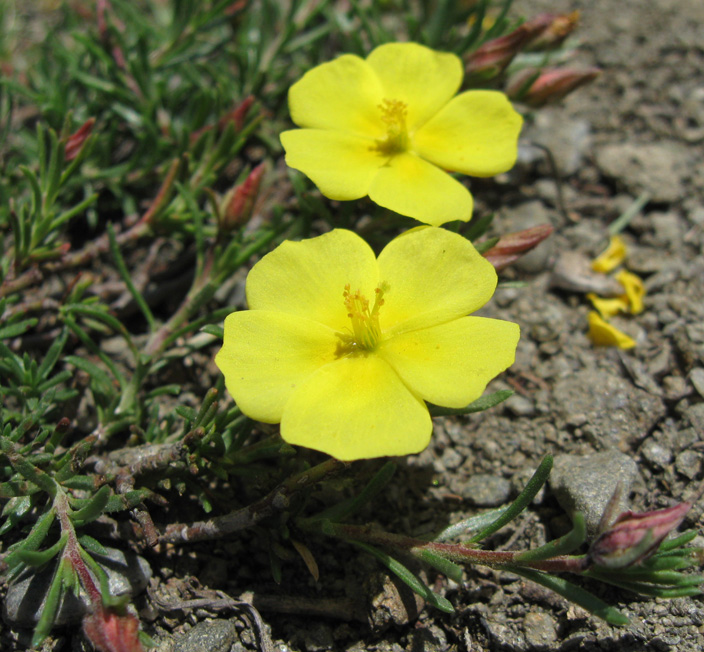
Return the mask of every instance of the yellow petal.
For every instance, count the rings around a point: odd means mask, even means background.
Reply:
[[[298,242],[286,241],[259,261],[249,273],[246,284],[246,292],[249,308],[256,310],[273,310],[320,322],[337,331],[351,328],[344,301],[343,294],[346,284],[350,284],[352,291],[359,290],[367,297],[372,297],[378,284],[378,269],[374,252],[364,240],[351,231],[336,229],[324,235]]]
[[[626,292],[625,298],[630,308],[631,314],[639,314],[644,310],[643,299],[645,295],[645,288],[642,279],[635,274],[622,269],[615,277],[623,286]]]
[[[383,98],[382,86],[372,67],[362,59],[354,55],[344,55],[332,61],[324,63],[310,70],[289,89],[289,108],[293,122],[301,127],[336,130],[361,134],[371,137],[380,137],[385,131],[378,106]]]
[[[404,153],[392,157],[386,166],[380,168],[372,180],[369,190],[369,197],[378,204],[393,211],[435,226],[454,220],[466,221],[470,219],[473,206],[473,200],[467,188],[442,170],[412,154]]]
[[[288,443],[318,450],[344,461],[368,458],[418,453],[428,445],[432,430],[432,424],[426,405],[408,390],[388,364],[375,355],[343,358],[321,368],[296,390],[286,406],[281,424],[281,435]]]
[[[594,345],[601,346],[616,346],[622,349],[629,349],[635,347],[636,343],[631,337],[620,331],[612,325],[601,318],[597,312],[591,311],[588,315],[589,329],[588,336]]]
[[[434,327],[408,332],[382,343],[379,353],[395,370],[410,389],[424,399],[438,405],[455,408],[464,407],[481,396],[490,380],[513,364],[519,336],[519,325],[506,321],[476,317],[465,317]]]
[[[391,337],[402,332],[441,324],[466,315],[478,309],[488,301],[496,288],[497,276],[492,264],[480,255],[469,241],[456,233],[433,227],[419,227],[403,234],[390,242],[378,256],[379,278],[389,286],[384,295],[384,303],[379,314],[380,324],[384,337]]]
[[[332,330],[316,322],[279,312],[263,311],[244,311],[231,314],[225,320],[224,345],[215,357],[215,362],[224,375],[226,387],[243,413],[256,420],[275,424],[281,420],[285,404],[298,386],[320,367],[335,360],[335,354],[339,341]]]
[[[286,164],[302,172],[311,179],[326,197],[336,200],[349,200],[358,199],[367,195],[373,178],[386,161],[373,150],[374,140],[347,133],[314,129],[298,129],[284,132],[279,136],[286,153]]]
[[[415,43],[388,43],[375,48],[367,58],[367,62],[375,72],[381,83],[384,99],[403,101],[408,105],[407,124],[411,131],[421,126],[455,95],[461,84],[463,73],[462,61],[454,54],[437,52]]]
[[[456,96],[412,136],[414,151],[427,160],[442,168],[474,176],[486,177],[507,171],[514,165],[517,157],[517,142],[523,119],[513,108],[507,97],[503,93],[495,91],[469,91]]]
[[[627,312],[628,310],[628,300],[623,297],[609,298],[602,298],[593,293],[588,293],[586,296],[592,303],[594,307],[604,319],[608,319],[620,313]]]
[[[597,272],[608,273],[620,265],[624,260],[626,256],[626,247],[624,241],[618,236],[612,236],[608,246],[605,251],[600,254],[592,263],[592,269]]]

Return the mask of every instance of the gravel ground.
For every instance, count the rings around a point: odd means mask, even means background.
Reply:
[[[596,82],[526,123],[519,163],[512,172],[475,190],[489,204],[501,200],[496,222],[502,232],[550,222],[556,234],[504,275],[504,279],[526,281],[527,286],[501,288],[483,314],[517,321],[523,330],[516,363],[491,389],[512,388],[517,393],[499,408],[468,418],[437,420],[432,444],[423,454],[403,461],[393,483],[364,519],[377,519],[390,531],[420,535],[515,496],[545,453],[557,457],[550,486],[539,494],[527,514],[491,541],[497,548],[533,547],[563,533],[570,523],[564,510],[583,509],[592,528],[618,480],[625,487],[629,506],[638,510],[664,507],[691,494],[701,481],[704,432],[704,87],[704,3],[695,0],[603,0],[517,0],[515,8],[529,16],[541,11],[581,11],[580,41],[575,66],[597,65],[605,71]],[[149,593],[135,601],[145,628],[157,640],[159,651],[246,650],[260,646],[255,616],[226,600],[206,611],[193,606],[163,615],[154,605],[160,600],[213,598],[217,589],[236,597],[256,585],[264,632],[277,650],[378,652],[677,651],[704,649],[704,607],[701,599],[645,600],[597,585],[589,588],[632,618],[629,628],[612,628],[543,589],[507,573],[470,568],[462,587],[440,577],[433,586],[457,607],[454,616],[426,609],[385,577],[376,562],[350,549],[312,544],[322,577],[316,583],[297,559],[285,565],[280,587],[271,582],[267,554],[246,536],[236,540],[197,545],[148,556],[154,575]],[[554,287],[570,271],[574,252],[592,259],[608,243],[608,226],[645,191],[651,199],[622,234],[628,246],[627,268],[643,277],[647,290],[644,313],[617,322],[638,344],[630,351],[594,347],[586,337],[589,304],[583,292]],[[81,649],[80,638],[69,633],[49,642],[47,649]],[[682,527],[700,529],[704,502],[691,511]],[[556,178],[544,148],[550,151],[560,170]]]

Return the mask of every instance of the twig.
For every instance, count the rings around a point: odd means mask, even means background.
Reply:
[[[287,509],[290,504],[290,497],[297,492],[315,483],[348,467],[349,464],[331,458],[327,461],[291,477],[260,500],[248,506],[209,520],[186,524],[180,523],[170,524],[160,538],[161,543],[184,543],[222,538],[232,533],[249,528],[275,513]]]

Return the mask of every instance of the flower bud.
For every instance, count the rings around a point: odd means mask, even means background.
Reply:
[[[499,76],[523,48],[544,26],[531,26],[527,23],[506,35],[486,42],[475,51],[465,57],[465,72],[467,81],[485,81]]]
[[[66,139],[64,150],[64,158],[67,163],[75,159],[79,154],[89,136],[91,135],[93,127],[95,123],[95,118],[89,118],[80,128]]]
[[[508,81],[505,91],[510,99],[522,101],[529,106],[536,108],[559,101],[576,89],[592,81],[602,72],[596,68],[590,68],[582,70],[555,68],[547,68],[540,70],[533,68],[527,68],[517,73]]]
[[[641,513],[629,511],[623,513],[594,541],[589,551],[590,558],[598,565],[610,568],[623,568],[642,561],[652,555],[670,532],[679,526],[692,505],[688,502],[682,502],[670,508]]]
[[[231,111],[221,118],[218,122],[218,127],[221,131],[226,128],[228,122],[232,121],[234,124],[236,132],[241,131],[244,125],[246,116],[249,110],[254,103],[255,99],[251,94],[243,100]]]
[[[579,11],[576,10],[568,14],[561,14],[543,13],[524,24],[536,27],[536,31],[535,36],[529,41],[525,48],[526,51],[539,51],[552,50],[558,48],[575,29],[579,19]]]
[[[250,172],[244,182],[230,190],[224,198],[224,209],[221,215],[219,227],[223,231],[229,231],[242,226],[248,222],[252,215],[255,203],[258,197],[261,179],[265,171],[265,164],[261,163]]]
[[[95,649],[101,652],[143,652],[144,649],[138,637],[139,623],[136,617],[128,613],[122,615],[111,609],[101,607],[93,613],[87,616],[83,622],[84,633]]]
[[[483,254],[486,259],[499,271],[503,269],[520,258],[522,254],[526,253],[535,247],[549,236],[553,231],[553,227],[547,224],[533,227],[520,231],[503,235],[496,244]]]

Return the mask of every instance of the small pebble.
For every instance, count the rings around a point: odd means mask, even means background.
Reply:
[[[497,476],[478,474],[470,477],[467,481],[463,488],[463,494],[473,505],[484,507],[494,507],[499,506],[507,502],[510,496],[511,490],[511,484],[509,480]]]
[[[579,511],[584,514],[588,535],[593,538],[607,503],[620,483],[622,500],[617,513],[627,510],[628,497],[638,473],[637,465],[629,456],[613,450],[586,456],[570,455],[560,455],[555,457],[554,466],[549,480],[551,489],[564,509],[570,514]]]
[[[518,394],[515,394],[505,401],[505,406],[514,416],[521,417],[532,416],[535,412],[535,407],[533,401]]]
[[[592,292],[603,297],[613,297],[622,295],[624,291],[623,286],[613,278],[593,271],[591,267],[591,261],[585,256],[579,252],[573,251],[566,251],[559,256],[550,278],[550,283],[552,287],[579,293],[588,293]]]
[[[217,620],[208,622],[204,621],[197,624],[184,635],[176,640],[174,652],[229,652],[238,639],[237,632],[234,624],[228,620]]]
[[[700,396],[704,397],[704,368],[699,367],[692,370],[690,374],[690,380],[695,389],[699,394]]]
[[[540,612],[529,612],[525,617],[523,623],[523,628],[527,643],[530,648],[542,648],[552,645],[557,639],[557,634],[555,624],[553,620],[548,614]]]
[[[668,376],[663,379],[663,384],[666,398],[672,400],[679,400],[690,393],[690,389],[686,380],[686,379],[680,376]]]
[[[647,462],[656,467],[665,467],[673,460],[673,454],[671,450],[652,440],[648,439],[641,448],[641,453]]]
[[[691,480],[698,474],[701,465],[699,456],[694,450],[685,450],[677,455],[675,462],[675,467],[678,472]]]

